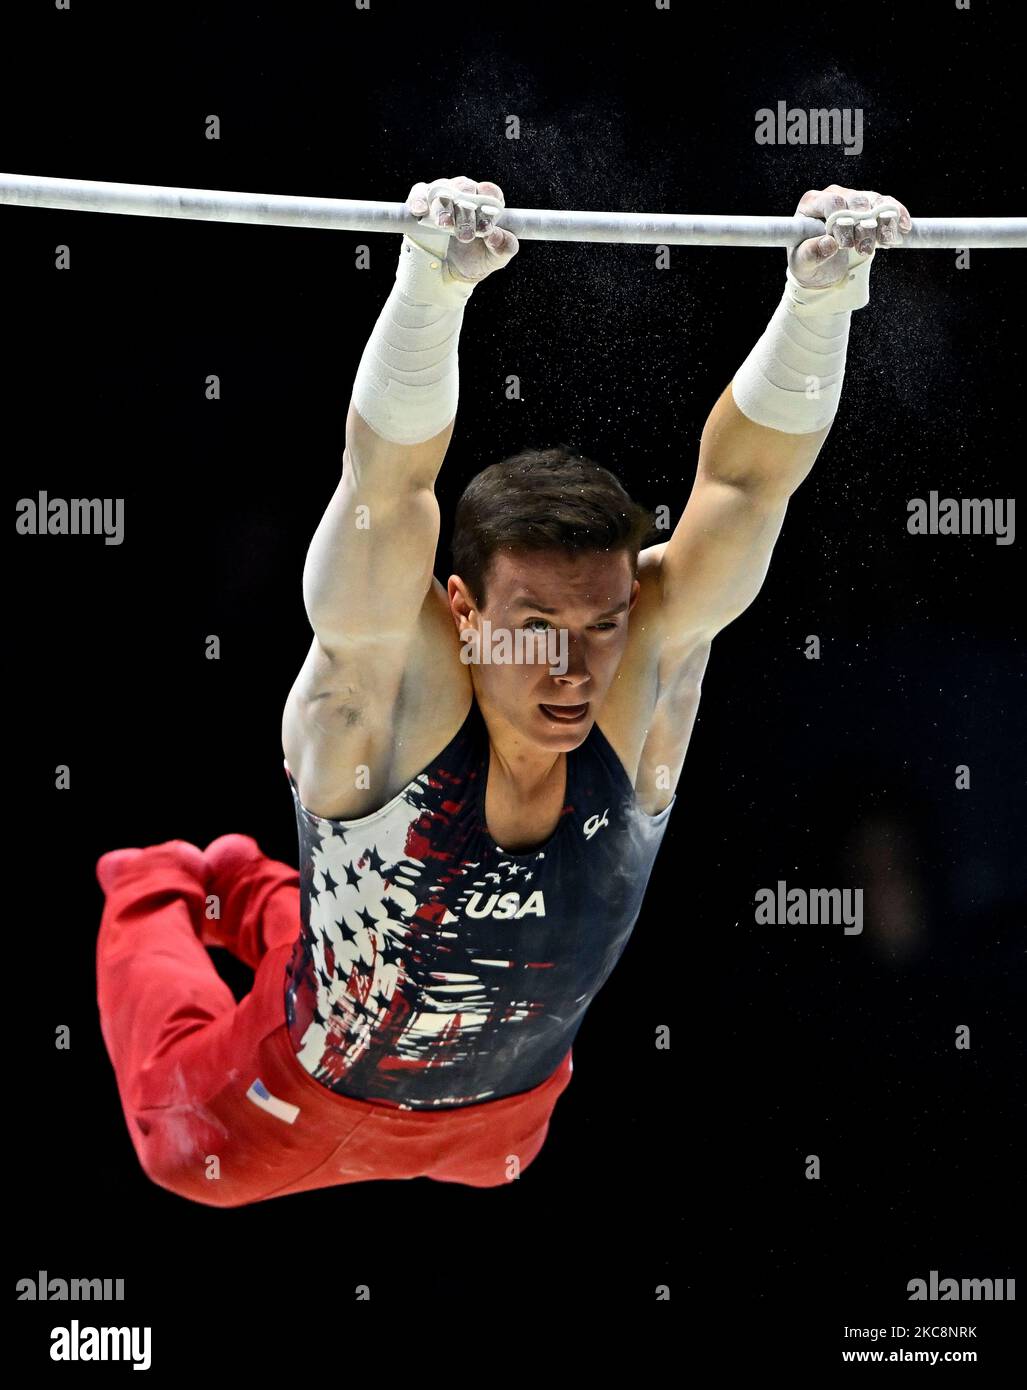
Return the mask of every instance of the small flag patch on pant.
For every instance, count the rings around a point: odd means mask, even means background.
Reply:
[[[274,1115],[285,1122],[292,1124],[300,1112],[299,1107],[284,1101],[272,1095],[258,1078],[254,1080],[246,1094],[249,1099],[260,1108]]]

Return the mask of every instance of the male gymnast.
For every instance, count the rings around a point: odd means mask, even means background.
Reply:
[[[495,224],[504,200],[499,186],[462,177],[413,185],[405,205],[419,224],[403,236],[394,284],[358,366],[348,415],[341,478],[309,547],[302,588],[314,639],[283,712],[283,751],[299,829],[299,871],[264,856],[252,837],[227,834],[203,850],[182,840],[103,854],[96,869],[106,900],[97,946],[99,1015],[130,1134],[144,1172],[158,1185],[204,1205],[235,1206],[340,1183],[420,1177],[487,1188],[515,1180],[542,1150],[554,1105],[570,1080],[575,1033],[628,942],[674,802],[713,637],[750,605],[763,583],[790,497],[810,471],[838,410],[852,311],[866,305],[875,246],[895,244],[912,223],[903,204],[835,184],[805,193],[796,211],[813,218],[852,213],[788,253],[784,294],[762,336],[713,407],[702,433],[694,488],[670,538],[649,546],[651,517],[606,469],[564,447],[527,450],[487,467],[467,484],[456,509],[448,585],[433,576],[441,516],[433,488],[453,434],[458,396],[458,340],[467,304],[479,285],[518,254],[517,238]],[[253,989],[238,1004],[212,963],[207,946],[222,945],[255,970]]]

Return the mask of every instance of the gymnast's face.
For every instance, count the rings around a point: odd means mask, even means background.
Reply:
[[[577,553],[552,551],[495,554],[487,576],[485,603],[480,611],[460,578],[450,580],[451,606],[467,652],[470,640],[462,635],[471,627],[478,635],[476,658],[469,662],[476,697],[486,718],[499,717],[530,743],[553,752],[572,750],[584,741],[609,690],[627,643],[629,615],[640,589],[626,550]]]

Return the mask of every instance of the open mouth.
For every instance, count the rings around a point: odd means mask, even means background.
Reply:
[[[550,718],[558,722],[572,723],[578,722],[586,716],[590,704],[586,702],[581,704],[571,705],[558,705],[540,704],[539,708]]]

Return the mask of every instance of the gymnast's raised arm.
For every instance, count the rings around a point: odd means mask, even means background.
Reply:
[[[352,768],[359,763],[378,769],[391,743],[393,714],[411,643],[432,579],[441,519],[433,488],[453,432],[458,396],[457,345],[466,304],[479,281],[508,262],[519,248],[512,234],[493,225],[504,198],[496,185],[458,178],[414,185],[406,201],[408,211],[428,224],[403,236],[395,283],[360,360],[348,413],[342,475],[308,550],[303,576],[304,604],[315,638],[287,701],[283,719],[283,749],[306,806],[335,801],[344,780],[352,787]]]
[[[894,245],[912,225],[906,206],[874,192],[847,189],[834,184],[805,193],[796,211],[812,218],[839,217],[832,234],[808,239],[789,253],[784,294],[767,328],[713,408],[703,431],[695,482],[686,507],[670,539],[659,548],[661,623],[666,649],[684,660],[698,643],[706,642],[748,607],[762,586],[790,497],[810,472],[830,429],[839,405],[852,311],[868,303],[870,266],[877,246]]]

